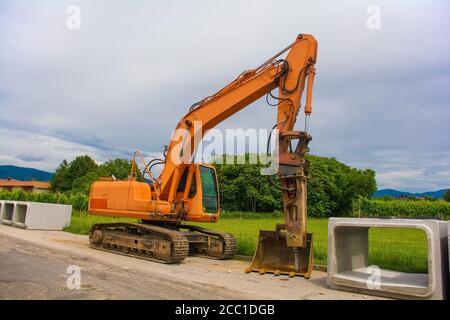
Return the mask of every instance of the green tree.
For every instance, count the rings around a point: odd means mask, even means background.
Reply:
[[[369,169],[363,170],[352,168],[338,161],[334,158],[331,158],[309,155],[306,157],[310,160],[311,166],[310,180],[308,186],[308,211],[311,216],[324,217],[348,215],[352,207],[352,202],[360,196],[367,197],[376,191],[375,171]]]
[[[444,201],[449,202],[450,202],[450,189],[449,189],[444,193],[443,197]]]
[[[97,165],[89,156],[79,156],[69,163],[65,160],[60,164],[53,177],[51,182],[52,190],[55,191],[88,194],[92,183],[102,177],[109,177],[113,175],[120,180],[126,180],[131,171],[131,161],[126,159],[115,159],[107,161],[101,165]],[[138,181],[144,181],[142,173],[138,171]]]
[[[103,172],[108,176],[114,175],[117,179],[122,180],[127,179],[131,171],[131,162],[130,160],[122,159],[113,159],[115,160],[111,160],[107,161],[100,166]]]
[[[264,211],[269,212],[282,209],[281,192],[268,184],[267,177],[260,174],[260,170],[263,166],[260,163],[256,164],[236,164],[240,156],[228,157],[226,164],[221,164],[215,163],[218,177],[222,203],[222,209],[229,211],[243,211],[260,212]],[[233,159],[233,164],[229,163],[228,159]],[[247,163],[249,155],[246,155]]]
[[[88,172],[84,175],[74,180],[72,187],[72,191],[87,194],[89,193],[92,182],[99,180],[100,177],[109,177],[113,176],[117,179],[122,180],[126,180],[131,172],[131,161],[126,159],[113,159],[106,162],[100,165],[94,170]],[[144,181],[141,173],[138,169],[137,173],[137,177],[138,181]]]
[[[72,190],[74,181],[79,178],[92,171],[96,170],[98,167],[94,160],[86,155],[84,156],[79,156],[72,160],[68,165],[66,159],[62,162],[56,171],[51,184],[53,191],[59,191],[64,192]]]
[[[356,169],[339,162],[335,159],[308,155],[311,164],[310,171],[310,179],[308,183],[308,212],[309,216],[323,217],[347,215],[352,211],[352,202],[360,196],[368,198],[376,189],[375,172],[369,169],[363,170]],[[243,211],[270,212],[276,210],[282,210],[282,193],[268,184],[267,177],[260,174],[261,164],[219,164],[215,163],[218,173],[219,185],[222,197],[222,208],[228,211]]]
[[[97,180],[101,177],[107,177],[107,175],[102,175],[101,172],[100,168],[97,168],[97,169],[86,173],[85,175],[79,177],[73,181],[72,187],[70,191],[76,193],[80,193],[87,194],[90,192],[90,188],[92,183]]]
[[[68,161],[64,159],[58,167],[55,172],[50,181],[51,189],[52,191],[56,191],[64,189],[63,184],[65,182],[64,177],[67,170],[69,166]]]

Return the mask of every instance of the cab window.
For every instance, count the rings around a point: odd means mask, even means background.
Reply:
[[[185,187],[186,187],[187,179],[189,171],[188,168],[185,168],[177,188],[177,193],[184,193]],[[196,177],[195,172],[192,178],[191,184],[188,197],[191,198],[196,195],[196,185],[195,181]]]
[[[202,192],[203,196],[202,201],[203,206],[208,213],[216,213],[218,210],[218,192],[216,182],[217,182],[215,172],[212,168],[200,166],[199,170],[200,170],[201,183],[202,187]]]

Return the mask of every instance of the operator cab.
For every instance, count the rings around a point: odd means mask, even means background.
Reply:
[[[177,195],[176,197],[178,201],[183,200],[187,202],[188,206],[187,214],[185,216],[185,220],[198,221],[217,221],[220,212],[219,199],[219,192],[216,171],[213,166],[201,164],[192,164],[188,165],[183,165],[177,189]]]

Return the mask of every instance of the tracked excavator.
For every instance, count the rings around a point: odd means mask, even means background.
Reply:
[[[237,78],[215,94],[207,97],[191,106],[188,112],[178,123],[169,145],[165,147],[164,159],[154,159],[146,164],[140,151],[134,152],[131,172],[127,180],[118,180],[113,177],[102,178],[91,185],[88,212],[93,215],[134,218],[140,223],[122,222],[93,224],[89,237],[90,244],[93,248],[164,263],[179,263],[189,255],[218,259],[232,258],[236,250],[236,240],[232,235],[185,223],[190,221],[215,223],[221,215],[218,181],[214,166],[193,162],[193,157],[203,136],[213,127],[265,95],[275,100],[278,110],[276,123],[273,128],[278,130],[277,172],[278,180],[268,175],[270,184],[282,190],[285,224],[277,224],[274,231],[261,230],[254,258],[246,272],[282,274],[310,277],[313,257],[312,234],[307,232],[307,182],[309,175],[309,163],[305,157],[311,137],[308,133],[306,124],[304,131],[295,131],[294,126],[301,104],[302,95],[306,86],[306,94],[304,110],[306,123],[312,110],[311,103],[317,51],[317,43],[313,35],[299,34],[293,43],[255,69],[244,71]],[[149,177],[147,181],[139,181],[137,157],[143,162],[146,168],[141,172]],[[152,173],[152,166],[164,164],[162,171],[156,179]],[[278,95],[272,93],[278,88]]]

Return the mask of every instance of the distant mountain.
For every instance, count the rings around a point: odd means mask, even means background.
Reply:
[[[423,197],[428,196],[436,198],[442,198],[444,193],[449,189],[443,189],[435,191],[431,191],[419,193],[413,193],[391,189],[380,189],[382,190],[377,190],[373,195],[374,198],[379,198],[385,196],[390,196],[396,198],[412,196],[419,197]]]
[[[414,195],[419,196],[429,196],[437,198],[443,198],[444,193],[449,189],[441,189],[441,190],[425,192],[416,194]]]
[[[412,193],[400,191],[392,189],[380,189],[382,190],[377,190],[373,195],[374,198],[378,198],[386,196],[389,196],[397,198],[402,197],[408,196],[412,196],[413,195]]]
[[[28,180],[49,181],[54,174],[48,172],[39,170],[32,168],[21,167],[10,165],[0,165],[0,179],[5,179],[9,177],[13,179],[25,181]]]

